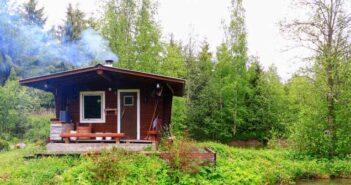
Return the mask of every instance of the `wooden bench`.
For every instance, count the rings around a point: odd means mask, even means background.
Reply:
[[[73,137],[79,138],[80,137],[88,138],[97,137],[108,137],[115,138],[116,143],[120,143],[120,139],[126,135],[123,133],[61,133],[60,136],[65,141],[63,142],[68,143],[70,142],[70,138]]]

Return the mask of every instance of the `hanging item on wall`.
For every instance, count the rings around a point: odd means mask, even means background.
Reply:
[[[156,85],[156,94],[157,96],[161,96],[163,91],[163,85],[161,88],[161,86],[158,82]]]

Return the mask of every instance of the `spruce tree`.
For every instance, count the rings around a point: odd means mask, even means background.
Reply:
[[[77,8],[73,8],[72,5],[73,4],[69,4],[66,14],[66,19],[63,27],[59,28],[61,29],[61,37],[63,42],[70,42],[80,38],[81,34],[81,32],[87,28],[87,21],[85,20],[85,16],[83,12]]]
[[[40,8],[36,7],[38,6],[38,4],[37,0],[29,0],[28,2],[24,4],[24,10],[23,15],[28,24],[36,25],[40,27],[42,27],[44,26],[47,19],[48,18],[44,17],[44,7]]]
[[[213,84],[213,68],[212,55],[209,49],[209,44],[206,42],[204,42],[198,55],[196,59],[192,65],[190,70],[191,76],[187,77],[191,84],[188,85],[189,91],[187,103],[187,124],[190,131],[190,134],[193,138],[205,140],[206,139],[217,139],[217,133],[216,125],[213,121],[215,116],[213,113],[217,104],[214,96],[215,90]]]

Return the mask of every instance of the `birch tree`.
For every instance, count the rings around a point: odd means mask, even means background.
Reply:
[[[346,2],[343,0],[301,0],[296,3],[310,13],[304,18],[299,18],[283,24],[283,30],[302,47],[312,50],[313,56],[311,57],[313,64],[309,71],[314,82],[315,87],[319,89],[317,96],[322,96],[325,101],[325,111],[323,115],[325,122],[324,134],[328,139],[326,143],[329,157],[332,157],[338,154],[337,149],[338,138],[337,134],[338,130],[342,125],[338,121],[345,122],[337,117],[337,109],[342,103],[339,98],[343,95],[341,90],[347,79],[343,70],[349,70],[346,66],[348,54],[350,50],[349,40],[350,36],[351,17],[346,11]]]

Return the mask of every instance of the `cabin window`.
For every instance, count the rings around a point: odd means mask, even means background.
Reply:
[[[80,95],[80,122],[83,123],[104,123],[105,121],[105,115],[104,111],[105,107],[105,92],[103,91],[94,91],[90,92],[81,92]]]
[[[124,103],[123,101],[124,106],[134,106],[134,97],[132,96],[124,96]]]

